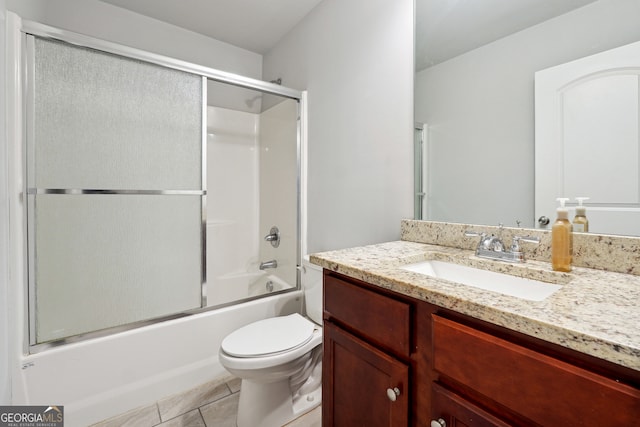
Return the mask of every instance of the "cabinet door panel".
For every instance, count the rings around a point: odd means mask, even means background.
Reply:
[[[330,323],[326,322],[324,329],[323,404],[323,426],[347,427],[408,426],[408,410],[409,406],[408,391],[408,381],[409,367],[401,362]],[[395,388],[400,392],[395,401],[390,401],[386,390]]]
[[[615,425],[635,425],[640,417],[640,391],[610,379],[477,330],[438,316],[434,316],[434,367],[439,373],[471,388],[483,395],[540,425],[573,425],[590,426]]]
[[[469,402],[451,391],[439,385],[434,383],[432,393],[432,413],[435,419],[442,418],[448,427],[508,427],[508,424]]]

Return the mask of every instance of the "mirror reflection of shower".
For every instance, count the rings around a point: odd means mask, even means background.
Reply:
[[[222,305],[268,293],[289,289],[297,285],[298,246],[297,241],[298,218],[297,169],[297,128],[298,104],[295,100],[250,89],[222,85],[214,81],[208,81],[207,134],[207,296],[209,306]],[[278,245],[264,236],[273,234],[274,224],[277,224]],[[279,78],[269,82],[280,85],[283,81]]]

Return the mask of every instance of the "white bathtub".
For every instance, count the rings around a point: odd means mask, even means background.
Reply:
[[[207,305],[211,307],[236,301],[292,288],[296,286],[289,284],[275,275],[259,270],[252,272],[244,272],[221,275],[210,280],[207,286]]]
[[[295,291],[267,297],[109,336],[50,349],[38,354],[22,357],[13,375],[13,404],[64,405],[66,427],[85,426],[157,400],[227,374],[218,361],[217,352],[222,339],[230,332],[247,323],[272,316],[301,312],[302,291]],[[255,287],[266,286],[266,282],[255,282]]]
[[[282,279],[275,275],[264,275],[255,280],[249,284],[248,291],[248,295],[251,297],[262,295],[284,290],[291,289],[293,286]]]

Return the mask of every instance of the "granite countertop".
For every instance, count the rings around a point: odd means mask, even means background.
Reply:
[[[574,267],[570,273],[553,272],[548,262],[528,260],[523,264],[514,264],[477,258],[471,250],[405,241],[394,242],[319,253],[310,256],[311,262],[327,269],[412,297],[446,308],[636,370],[640,372],[640,276],[585,268]],[[401,269],[405,265],[431,259],[443,260],[563,285],[561,289],[542,301],[531,301],[454,283]]]

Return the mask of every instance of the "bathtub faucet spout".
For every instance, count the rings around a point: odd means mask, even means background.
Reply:
[[[277,268],[278,265],[276,260],[271,260],[269,261],[261,262],[259,268],[261,270],[263,270],[273,268]]]

